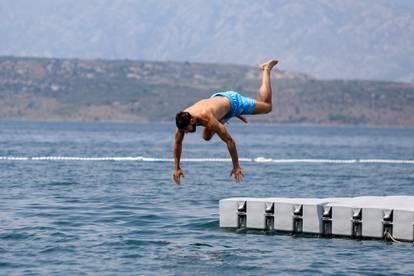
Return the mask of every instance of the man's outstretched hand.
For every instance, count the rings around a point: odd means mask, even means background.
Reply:
[[[234,175],[235,181],[238,183],[243,179],[244,175],[240,167],[236,167],[235,169],[234,167],[230,174],[231,176]],[[184,177],[184,174],[182,169],[180,168],[178,169],[174,169],[173,176],[173,178],[177,185],[180,185],[181,179],[181,177]]]
[[[231,171],[230,176],[234,175],[235,180],[238,184],[241,181],[244,176],[240,167],[236,167]]]
[[[184,177],[184,174],[182,169],[180,168],[176,169],[174,169],[173,176],[173,178],[177,185],[180,185],[180,180],[181,176]]]

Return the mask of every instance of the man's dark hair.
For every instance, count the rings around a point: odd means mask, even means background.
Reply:
[[[181,111],[176,114],[176,124],[177,128],[181,129],[185,129],[190,123],[192,118],[190,113],[188,112]]]

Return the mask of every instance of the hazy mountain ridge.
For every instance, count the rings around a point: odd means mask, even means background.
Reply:
[[[173,121],[176,112],[202,98],[209,97],[214,91],[225,90],[236,90],[247,96],[256,97],[260,82],[260,72],[257,67],[243,66],[228,64],[208,64],[119,60],[114,61],[100,60],[25,58],[1,57],[0,62],[0,119],[5,120],[17,119],[40,120],[119,121],[129,122],[140,121]],[[389,82],[367,81],[319,80],[307,75],[275,70],[272,74],[273,97],[274,107],[272,113],[264,116],[250,116],[251,121],[265,122],[353,125],[398,126],[414,126],[414,84]]]
[[[208,1],[186,0],[156,1],[152,0],[132,1],[79,1],[7,1],[0,3],[0,55],[62,57],[158,60],[169,60],[247,64],[258,64],[267,58],[275,56],[281,60],[281,68],[309,73],[322,78],[381,79],[410,82],[414,82],[414,49],[413,45],[414,29],[414,5],[412,1],[332,0],[294,1],[279,0],[273,1],[258,1],[216,0]]]

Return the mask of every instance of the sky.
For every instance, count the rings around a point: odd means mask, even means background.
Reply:
[[[145,0],[136,1],[124,0],[92,0],[86,1],[70,0],[0,0],[0,56],[32,56],[37,57],[123,59],[228,63],[256,65],[271,57],[279,58],[281,69],[306,73],[320,78],[337,79],[369,79],[414,82],[414,1],[404,0],[387,1],[383,0],[273,0],[256,1],[222,0],[167,0],[163,1]]]

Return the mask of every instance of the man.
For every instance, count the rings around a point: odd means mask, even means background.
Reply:
[[[177,131],[176,131],[174,147],[174,167],[173,178],[176,184],[180,184],[180,178],[184,175],[180,165],[180,160],[182,149],[182,142],[185,134],[195,132],[198,125],[204,126],[203,138],[208,142],[215,133],[226,143],[234,166],[230,174],[234,176],[237,183],[241,181],[243,174],[239,164],[237,151],[235,143],[230,135],[227,131],[223,124],[231,118],[235,117],[247,123],[247,119],[244,115],[250,115],[265,114],[271,112],[272,108],[272,93],[270,79],[270,72],[274,66],[279,62],[275,59],[271,59],[266,63],[260,65],[260,69],[262,73],[262,83],[259,92],[259,100],[244,97],[235,91],[219,92],[214,94],[208,99],[201,100],[184,110],[177,113],[176,118]]]

